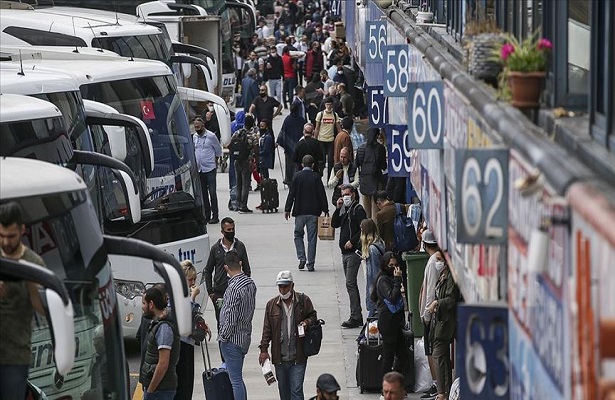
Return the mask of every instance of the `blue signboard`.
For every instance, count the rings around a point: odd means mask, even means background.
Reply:
[[[459,373],[460,381],[460,387],[459,398],[466,400],[501,400],[509,398],[510,386],[510,371],[508,325],[508,308],[506,303],[473,305],[460,304],[457,309],[457,346],[456,369]]]
[[[509,149],[487,149],[455,149],[456,214],[458,219],[457,228],[457,243],[474,244],[507,244],[508,212],[509,175],[508,171],[509,161]]]
[[[409,85],[409,96],[407,102],[407,111],[409,130],[411,133],[409,136],[409,144],[412,148],[423,149],[442,149],[444,141],[444,127],[445,121],[444,112],[445,108],[444,95],[444,86],[443,81],[434,81],[432,82],[414,82]]]
[[[367,98],[367,108],[370,127],[385,127],[388,123],[388,98],[384,96],[384,90],[382,86],[369,86],[367,90],[368,97]]]
[[[383,55],[382,51],[387,41],[387,29],[386,22],[382,21],[366,21],[366,32],[365,36],[366,40],[365,51],[365,69],[364,73],[367,84],[371,86],[382,85],[383,77]]]
[[[385,128],[387,142],[388,158],[388,177],[408,177],[412,168],[412,158],[411,149],[408,145],[408,128],[404,125],[387,125]]]
[[[388,45],[383,47],[384,69],[383,74],[384,81],[383,83],[385,95],[391,97],[406,97],[408,93],[410,81],[410,64],[409,47],[406,43],[401,45]]]

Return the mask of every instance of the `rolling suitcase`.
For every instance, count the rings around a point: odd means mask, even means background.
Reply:
[[[380,391],[382,388],[382,382],[383,374],[382,367],[383,345],[378,334],[377,339],[370,339],[367,331],[369,323],[374,319],[368,319],[358,339],[358,356],[356,373],[357,381],[357,386],[359,386],[361,395],[365,391]]]
[[[261,211],[264,213],[278,212],[279,202],[279,195],[277,181],[276,179],[263,179],[260,183],[261,191],[260,189],[261,197]]]
[[[414,356],[414,334],[412,330],[412,313],[408,311],[407,317],[407,321],[403,329],[403,333],[407,350],[408,352],[407,358],[407,362],[405,367],[404,374],[406,386],[406,392],[410,393],[414,391],[415,379]]]
[[[233,392],[228,372],[224,369],[212,368],[206,340],[201,343],[201,347],[205,368],[202,374],[205,396],[206,400],[234,400]],[[207,359],[205,359],[205,353],[202,348],[205,347],[205,351],[207,351]]]

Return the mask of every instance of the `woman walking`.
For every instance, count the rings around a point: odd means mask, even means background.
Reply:
[[[366,307],[368,311],[368,317],[374,317],[377,312],[377,304],[371,300],[371,292],[372,294],[375,279],[379,272],[381,258],[385,251],[385,246],[384,242],[380,237],[375,222],[371,219],[365,219],[360,223],[361,235],[360,237],[362,246],[361,252],[363,260],[365,260],[366,276]]]
[[[378,328],[383,340],[383,375],[389,372],[394,368],[396,372],[404,373],[408,356],[407,349],[402,329],[404,324],[404,305],[401,291],[402,279],[402,272],[394,253],[392,252],[386,252],[382,257],[380,264],[381,269],[377,277],[371,296],[372,301],[376,302],[378,311]],[[393,364],[396,355],[397,361],[395,367]]]

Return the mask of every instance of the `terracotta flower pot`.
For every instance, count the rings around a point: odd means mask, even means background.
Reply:
[[[516,107],[523,108],[528,108],[539,107],[540,103],[540,96],[543,86],[544,79],[547,73],[543,72],[521,72],[511,71],[509,74],[509,81],[512,97],[511,104]]]

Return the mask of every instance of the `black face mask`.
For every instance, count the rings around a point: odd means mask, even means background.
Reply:
[[[266,133],[267,131],[267,129],[265,128],[259,128],[260,133]]]
[[[229,241],[229,242],[233,242],[234,241],[235,233],[234,231],[228,232],[225,231],[223,234],[225,239]]]
[[[267,93],[265,92],[260,92],[260,96],[263,97],[267,97]]]

